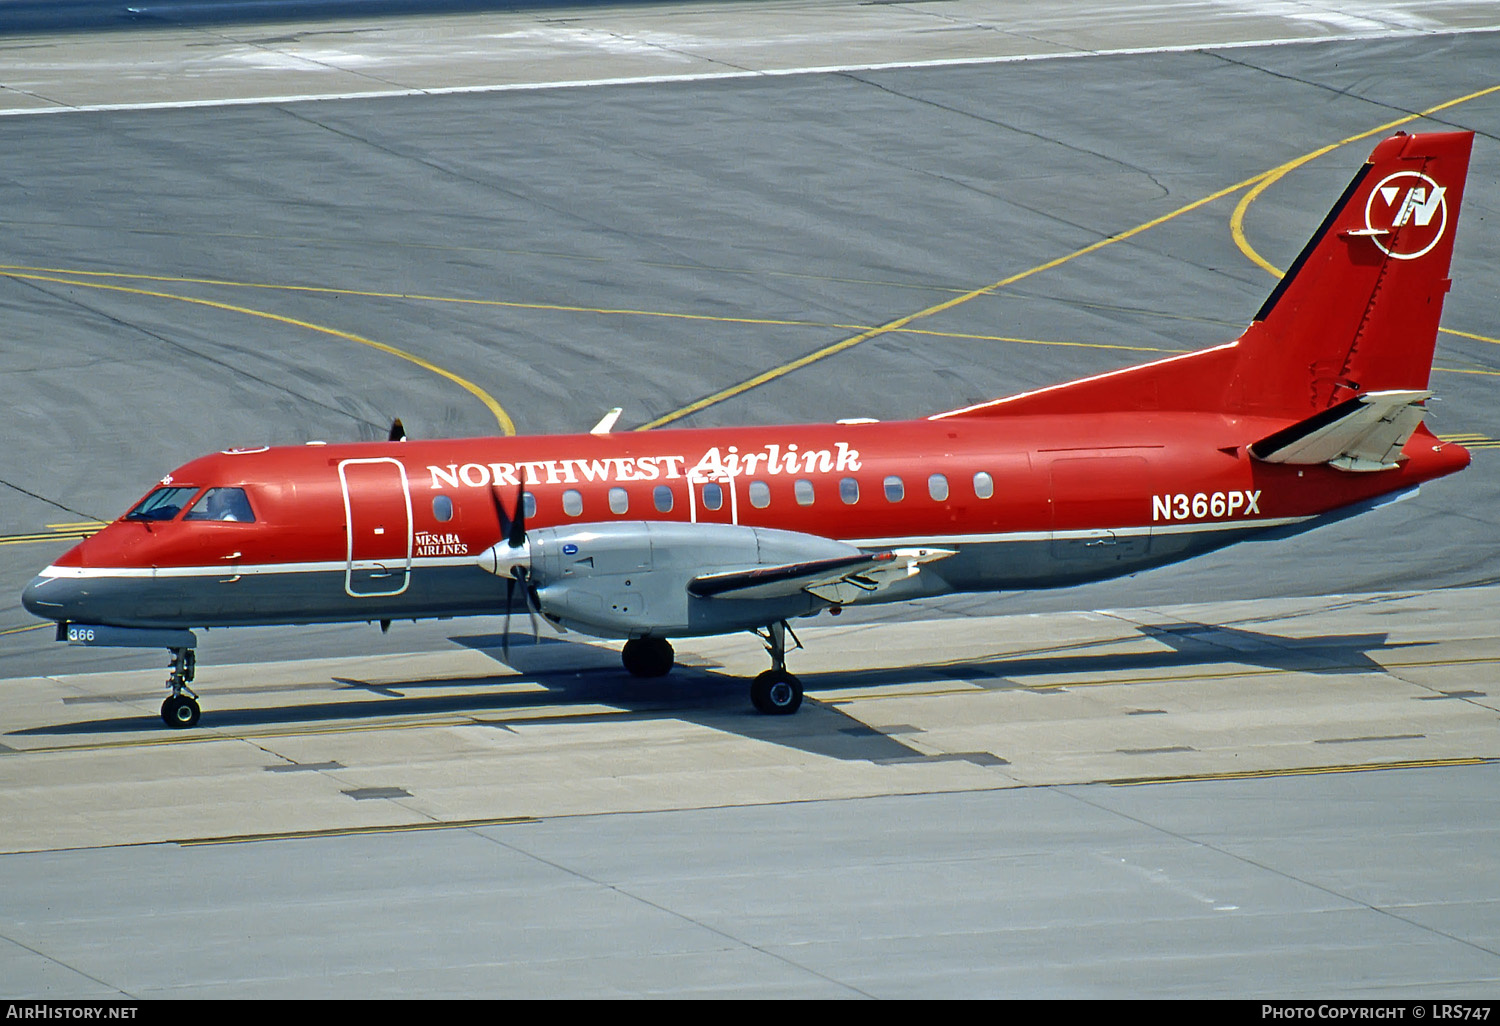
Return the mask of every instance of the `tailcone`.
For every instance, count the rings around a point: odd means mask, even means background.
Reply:
[[[1424,428],[1415,433],[1405,448],[1404,454],[1408,458],[1410,471],[1414,473],[1423,481],[1431,480],[1462,471],[1470,465],[1472,458],[1470,451],[1459,444],[1442,440]]]

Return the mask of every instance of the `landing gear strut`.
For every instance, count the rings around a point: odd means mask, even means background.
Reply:
[[[172,656],[166,685],[172,692],[162,704],[161,715],[167,726],[175,728],[187,728],[198,724],[201,711],[196,700],[198,696],[187,686],[194,678],[196,659],[194,650],[185,648],[174,648],[169,650]]]
[[[661,677],[667,674],[673,666],[675,655],[673,647],[667,639],[652,637],[627,639],[622,652],[622,661],[626,670],[633,676],[647,678]]]
[[[796,712],[802,703],[803,691],[800,680],[785,669],[786,635],[791,632],[784,620],[768,626],[763,632],[755,632],[765,643],[772,660],[772,668],[759,674],[751,684],[751,698],[754,706],[761,714],[788,715]],[[793,632],[792,638],[798,648],[803,647]]]

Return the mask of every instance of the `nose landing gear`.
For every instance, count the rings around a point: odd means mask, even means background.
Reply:
[[[194,650],[185,648],[174,648],[169,650],[172,654],[166,686],[172,691],[161,706],[161,717],[166,725],[173,728],[188,728],[197,724],[200,717],[200,708],[196,700],[198,696],[187,686],[194,678],[196,659]]]

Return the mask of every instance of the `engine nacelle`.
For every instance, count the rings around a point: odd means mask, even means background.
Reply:
[[[795,532],[721,524],[641,522],[583,524],[539,529],[527,532],[528,576],[544,615],[574,630],[601,637],[710,635],[761,626],[824,609],[829,602],[804,593],[764,600],[731,600],[697,597],[687,591],[688,582],[701,574],[855,555],[859,549],[840,542]]]

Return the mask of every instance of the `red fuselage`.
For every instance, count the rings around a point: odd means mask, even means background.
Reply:
[[[919,593],[1049,587],[1117,575],[1195,555],[1276,528],[1291,530],[1467,466],[1468,452],[1420,430],[1409,440],[1400,466],[1373,474],[1258,462],[1245,447],[1285,421],[1214,414],[1165,412],[967,419],[614,434],[321,445],[225,452],[192,461],[163,478],[163,486],[189,489],[177,515],[165,520],[120,519],[61,557],[27,592],[27,607],[53,619],[141,627],[186,627],[465,615],[501,610],[503,592],[475,560],[501,536],[495,501],[511,506],[525,484],[528,528],[655,522],[736,524],[830,538],[870,551],[917,544],[952,549],[957,555],[922,570]],[[190,519],[186,512],[208,489],[242,488],[254,520]],[[909,589],[883,589],[870,600],[912,597]]]

